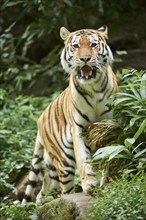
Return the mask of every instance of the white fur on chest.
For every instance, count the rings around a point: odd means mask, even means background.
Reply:
[[[109,81],[108,83],[109,85],[108,86],[110,89],[111,86],[111,90],[109,89],[109,93],[108,91],[106,96],[104,93],[106,91],[102,92],[97,92],[93,91],[95,87],[97,89],[98,87],[99,86],[93,83],[89,84],[86,85],[86,90],[88,93],[85,92],[84,96],[83,96],[78,92],[74,86],[72,86],[72,95],[76,108],[80,111],[75,110],[74,115],[77,121],[83,125],[87,125],[101,120],[104,119],[112,118],[112,112],[110,111],[108,112],[109,107],[107,106],[110,104],[109,100],[110,100],[108,96],[110,91],[113,91],[112,90],[112,86],[113,88],[112,82]],[[106,112],[107,111],[106,115],[102,113]],[[79,111],[81,112],[83,116],[79,113]],[[88,116],[86,117],[82,117],[84,116]],[[88,119],[90,120],[86,120],[86,118]]]

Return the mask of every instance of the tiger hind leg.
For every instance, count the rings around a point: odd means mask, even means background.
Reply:
[[[40,141],[40,139],[39,132],[38,132],[35,145],[34,153],[32,161],[31,169],[29,174],[27,186],[25,192],[24,197],[22,201],[22,205],[23,204],[27,202],[29,202],[33,200],[35,190],[37,186],[38,181],[41,170],[41,163],[43,159],[43,154],[44,150],[43,146]]]
[[[39,203],[40,203],[42,196],[47,196],[47,195],[56,193],[60,189],[59,180],[56,168],[55,167],[53,164],[51,159],[45,149],[44,151],[44,155],[45,165],[44,174],[43,178],[42,187],[38,195],[37,194],[36,202]]]

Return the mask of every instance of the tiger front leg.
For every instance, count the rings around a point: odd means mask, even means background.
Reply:
[[[78,171],[79,169],[80,175],[82,186],[83,192],[86,194],[90,194],[94,191],[93,190],[97,183],[97,181],[95,177],[95,172],[94,174],[93,167],[87,162],[90,160],[91,156],[90,151],[87,147],[83,138],[81,138],[82,129],[81,129],[77,127],[74,129],[73,136],[74,149],[76,161]]]

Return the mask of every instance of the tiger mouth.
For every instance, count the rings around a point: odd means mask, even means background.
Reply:
[[[77,69],[77,74],[79,79],[84,79],[88,80],[93,78],[93,80],[96,76],[96,68],[95,67],[91,68],[90,66],[86,65],[84,65],[84,66],[80,68],[79,66]]]

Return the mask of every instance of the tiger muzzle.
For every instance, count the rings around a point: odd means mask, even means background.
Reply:
[[[88,80],[93,78],[93,80],[96,76],[96,68],[95,67],[91,67],[87,65],[84,65],[84,66],[80,68],[79,66],[77,69],[77,74],[79,79],[84,79]]]

